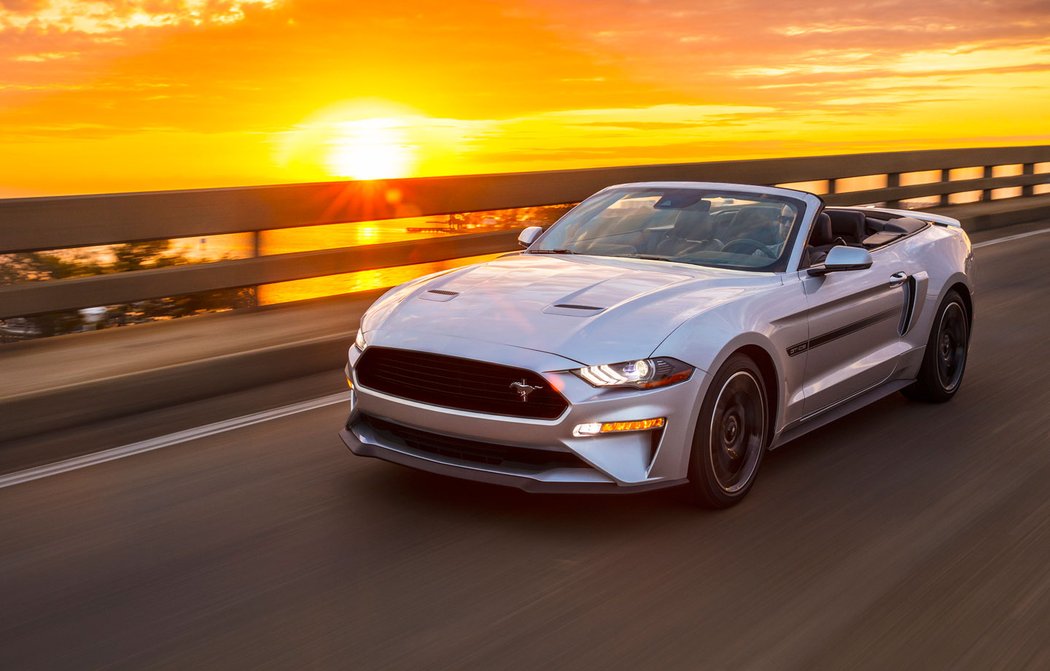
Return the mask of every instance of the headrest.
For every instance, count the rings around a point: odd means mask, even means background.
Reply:
[[[733,223],[734,227],[740,229],[745,227],[762,226],[774,224],[778,221],[780,214],[780,208],[776,207],[760,206],[749,206],[740,210],[734,218]]]
[[[832,220],[826,212],[821,212],[814,222],[809,241],[809,246],[821,246],[834,244],[834,236],[832,229]]]
[[[672,232],[675,237],[692,240],[705,240],[711,238],[709,222],[710,201],[702,201],[695,206],[678,211]]]
[[[778,222],[781,211],[779,207],[759,206],[748,206],[739,211],[732,221],[732,234],[738,238],[746,238],[767,244],[774,244],[779,237],[779,229]]]
[[[845,210],[828,210],[827,213],[831,218],[832,234],[835,236],[841,236],[847,239],[856,242],[860,242],[866,237],[865,226],[865,215],[861,212]]]

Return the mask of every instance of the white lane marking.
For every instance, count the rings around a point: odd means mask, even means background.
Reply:
[[[1029,237],[1050,232],[1050,229],[1042,229],[1040,230],[1017,234],[973,244],[973,248],[978,248]]]
[[[104,451],[22,471],[0,476],[0,489],[22,483],[166,447],[280,418],[347,401],[347,391],[327,396],[186,430]],[[1050,228],[1018,234],[972,244],[977,248],[1010,241],[1050,232]]]
[[[230,431],[304,412],[349,401],[347,391],[321,397],[181,431],[166,435],[13,473],[0,476],[0,489],[11,486],[155,450]]]

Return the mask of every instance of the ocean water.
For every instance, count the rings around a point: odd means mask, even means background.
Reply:
[[[499,229],[504,226],[493,216],[470,215],[470,222],[454,226],[444,216],[349,223],[260,231],[257,242],[254,234],[238,234],[173,240],[172,250],[195,262],[248,258],[254,255],[257,244],[260,256],[359,246],[460,235]],[[259,304],[271,304],[393,286],[417,277],[449,268],[490,259],[498,254],[350,273],[265,285],[258,287]],[[507,225],[519,225],[515,221]]]

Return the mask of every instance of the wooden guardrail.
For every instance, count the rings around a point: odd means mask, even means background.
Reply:
[[[825,200],[830,205],[884,203],[895,207],[901,200],[935,197],[945,206],[951,194],[979,190],[987,201],[995,188],[1021,187],[1021,196],[1033,195],[1033,186],[1050,182],[1050,173],[1034,171],[1037,164],[1050,162],[1050,146],[938,150],[641,166],[505,174],[98,195],[0,200],[0,254],[247,232],[351,222],[493,210],[577,202],[609,184],[642,181],[708,181],[768,184],[827,181]],[[68,309],[129,302],[195,292],[242,287],[501,252],[513,248],[516,231],[495,232],[249,258],[61,280],[26,282],[0,288],[0,319]],[[885,174],[886,187],[839,193],[840,179]],[[939,180],[901,187],[902,173],[939,171]],[[949,171],[959,168],[982,168],[982,178],[951,181]],[[993,177],[994,166],[1021,165],[1020,175]]]

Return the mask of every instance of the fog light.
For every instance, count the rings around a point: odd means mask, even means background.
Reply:
[[[648,419],[610,422],[599,423],[595,422],[576,425],[572,434],[577,437],[591,436],[611,433],[643,431],[661,429],[665,426],[666,419],[661,417]]]

